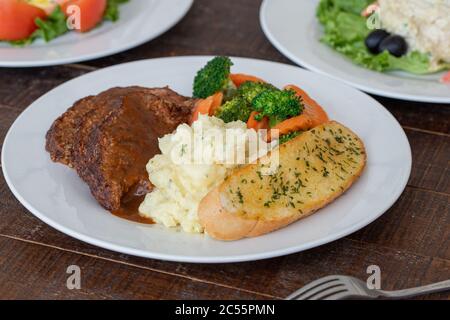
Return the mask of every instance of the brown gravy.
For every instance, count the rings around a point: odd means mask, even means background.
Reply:
[[[139,214],[138,209],[145,197],[145,195],[143,196],[137,196],[132,199],[132,200],[122,204],[119,210],[113,211],[112,212],[115,216],[135,222],[146,224],[154,224],[154,221],[152,219],[143,217]]]
[[[143,201],[147,193],[151,191],[152,187],[150,182],[146,181],[142,181],[134,186],[122,199],[120,208],[118,210],[112,211],[112,214],[121,218],[129,220],[135,222],[146,224],[154,224],[154,221],[150,218],[142,217],[139,213],[139,206]]]

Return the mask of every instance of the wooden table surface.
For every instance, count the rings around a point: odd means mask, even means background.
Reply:
[[[450,278],[450,105],[411,102],[375,97],[395,116],[405,130],[412,148],[413,160],[412,174],[404,193],[392,208],[377,220],[365,228],[338,241],[300,253],[278,258],[254,262],[216,265],[175,263],[139,258],[109,251],[86,244],[56,231],[33,216],[17,201],[9,190],[2,175],[0,179],[0,299],[47,299],[276,299],[284,297],[296,289],[317,278],[332,274],[344,274],[366,279],[368,265],[380,265],[383,288],[389,290],[421,285]],[[103,67],[134,60],[157,57],[187,55],[225,55],[249,57],[290,63],[266,39],[259,25],[259,0],[245,1],[196,0],[192,9],[178,25],[161,37],[139,47],[107,58],[76,64],[44,68],[24,69],[0,69],[0,139],[1,143],[10,126],[20,113],[37,98],[63,82]],[[68,290],[66,286],[67,275],[66,270],[69,265],[81,266],[82,286],[80,290]],[[425,298],[450,299],[449,293],[429,295]]]

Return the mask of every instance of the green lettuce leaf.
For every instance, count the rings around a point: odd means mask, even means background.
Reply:
[[[62,10],[59,6],[44,20],[37,18],[35,22],[39,28],[34,32],[31,38],[35,39],[37,38],[41,38],[48,42],[65,33],[69,30],[66,21],[66,16]]]
[[[324,34],[321,39],[321,41],[347,57],[357,64],[369,69],[382,72],[384,71],[401,70],[416,74],[424,74],[431,73],[442,70],[449,67],[448,64],[442,64],[435,68],[430,68],[430,59],[428,54],[422,53],[415,51],[398,58],[390,54],[386,51],[376,55],[369,52],[366,47],[364,42],[366,37],[371,31],[366,24],[366,19],[360,14],[363,9],[373,2],[372,0],[321,0],[317,9],[317,17],[324,29]]]

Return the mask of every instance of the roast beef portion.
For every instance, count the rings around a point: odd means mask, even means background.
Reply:
[[[77,102],[55,121],[47,134],[46,148],[53,161],[62,163],[74,168],[82,179],[88,184],[93,195],[102,206],[111,211],[120,210],[122,198],[129,198],[131,193],[141,194],[150,191],[151,187],[145,167],[150,158],[159,153],[158,138],[175,130],[178,125],[189,121],[194,104],[194,100],[179,95],[168,88],[155,88],[130,87],[110,89],[95,96],[89,96]]]

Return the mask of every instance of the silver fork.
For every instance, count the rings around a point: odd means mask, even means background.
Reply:
[[[374,299],[382,297],[385,298],[406,298],[426,294],[450,290],[450,280],[440,282],[419,287],[394,291],[389,291],[370,289],[368,288],[366,283],[356,278],[347,276],[337,275],[333,275],[321,278],[308,284],[287,297],[286,300],[330,300],[353,299]]]

